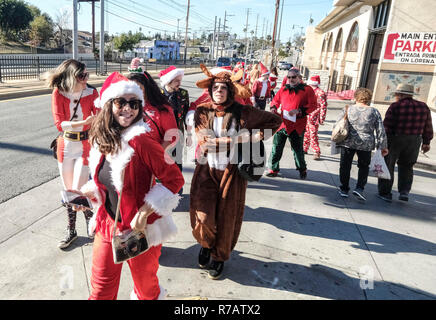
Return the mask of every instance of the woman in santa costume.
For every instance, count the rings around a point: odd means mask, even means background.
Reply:
[[[96,109],[94,106],[94,101],[98,96],[97,90],[87,84],[89,74],[86,69],[86,65],[74,59],[70,59],[65,61],[54,70],[48,77],[48,84],[50,88],[54,89],[52,95],[52,111],[55,124],[58,130],[61,134],[57,140],[57,157],[60,174],[64,190],[75,189],[79,189],[88,181],[89,177],[88,157],[90,148],[88,141],[88,131],[96,113]],[[60,240],[57,247],[64,249],[71,245],[71,243],[77,239],[76,224],[76,218],[77,212],[70,207],[67,207],[68,223],[65,237]],[[87,224],[92,216],[93,212],[87,209],[84,213]],[[92,235],[87,235],[92,238]]]
[[[324,123],[326,117],[327,105],[327,101],[326,94],[323,90],[319,88],[320,82],[320,76],[314,76],[306,83],[314,89],[314,92],[317,98],[317,108],[313,112],[309,113],[307,120],[306,129],[304,137],[304,144],[303,149],[306,154],[310,146],[314,151],[314,159],[319,161],[321,153],[318,140],[318,131],[319,125]]]
[[[277,84],[278,74],[277,67],[273,67],[270,74],[269,79],[271,90],[271,99],[273,99],[275,94],[274,89],[276,88]]]
[[[261,63],[259,63],[260,71],[261,69],[261,74],[259,78],[253,83],[252,90],[252,102],[255,107],[260,109],[265,110],[267,100],[271,98],[271,86],[268,77],[270,73],[265,66]]]
[[[172,109],[166,96],[162,94],[160,88],[147,71],[144,71],[140,65],[141,59],[137,58],[134,58],[131,63],[130,67],[128,69],[130,73],[127,76],[128,79],[134,81],[139,85],[143,92],[145,104],[144,107],[144,122],[148,124],[151,130],[148,134],[155,140],[160,143],[165,150],[170,145],[176,143],[178,136],[178,126]]]
[[[197,106],[194,117],[196,135],[200,145],[201,156],[195,169],[191,184],[190,199],[190,213],[192,232],[194,237],[201,246],[198,261],[200,268],[206,268],[210,261],[209,276],[212,280],[220,277],[223,271],[225,261],[229,259],[231,252],[236,245],[241,228],[244,210],[247,181],[240,175],[233,158],[236,144],[252,140],[257,141],[263,139],[263,129],[270,129],[274,132],[279,128],[281,121],[279,116],[248,106],[241,105],[235,101],[235,89],[230,73],[222,72],[215,75],[209,72],[205,66],[201,65],[204,73],[209,77],[196,83],[199,88],[207,88],[213,101]],[[246,129],[246,135],[237,134],[242,129]],[[249,133],[254,129],[260,130],[253,136]]]
[[[160,144],[147,134],[151,129],[143,120],[143,111],[144,97],[141,88],[134,82],[116,72],[107,78],[101,89],[101,99],[97,102],[101,110],[90,132],[90,140],[92,147],[89,159],[93,179],[80,189],[81,193],[97,202],[99,207],[95,220],[90,226],[96,231],[93,249],[90,299],[116,299],[120,280],[122,264],[114,264],[111,241],[115,215],[118,201],[120,201],[120,212],[121,218],[117,226],[118,231],[132,229],[146,232],[150,247],[148,251],[127,261],[131,271],[134,284],[134,289],[130,297],[141,299],[156,299],[164,297],[165,291],[159,284],[157,273],[162,243],[176,234],[177,230],[171,215],[173,209],[177,207],[180,198],[178,192],[184,184],[184,179],[176,164],[167,164],[164,158],[164,151]],[[162,182],[151,187],[154,175]]]

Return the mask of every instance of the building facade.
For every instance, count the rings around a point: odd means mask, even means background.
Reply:
[[[436,0],[421,0],[417,1],[403,0],[334,0],[331,12],[315,27],[308,27],[306,34],[306,40],[302,65],[306,77],[319,73],[324,74],[328,82],[324,87],[331,92],[351,92],[358,87],[365,87],[373,90],[373,105],[378,107],[384,112],[393,101],[392,93],[398,83],[408,83],[414,85],[417,99],[426,102],[432,110],[436,112],[436,79],[435,75],[436,57],[436,20],[433,16],[436,9]]]

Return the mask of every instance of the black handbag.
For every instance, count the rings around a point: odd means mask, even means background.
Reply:
[[[50,144],[50,149],[52,149],[52,152],[54,159],[57,159],[57,142],[59,137],[63,135],[61,134],[59,134]],[[81,95],[78,101],[75,106],[73,114],[69,121],[73,121],[72,120],[75,116],[77,112],[78,107],[83,91],[82,91]]]

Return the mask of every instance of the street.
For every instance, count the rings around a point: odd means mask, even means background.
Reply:
[[[436,198],[434,192],[435,172],[416,169],[409,203],[398,202],[395,191],[393,204],[386,203],[376,197],[377,179],[369,177],[366,189],[367,201],[363,204],[352,196],[344,201],[337,193],[339,182],[339,155],[330,155],[330,135],[332,126],[344,104],[339,102],[329,102],[326,124],[320,127],[321,161],[313,161],[311,150],[307,156],[308,174],[307,180],[300,180],[287,142],[278,178],[263,177],[259,183],[249,183],[243,224],[240,237],[220,280],[214,281],[207,278],[207,272],[197,267],[198,245],[192,236],[189,218],[189,192],[194,166],[192,161],[193,147],[187,149],[187,158],[184,165],[183,199],[173,215],[179,231],[177,238],[163,245],[158,274],[160,283],[169,293],[168,299],[191,299],[195,297],[216,300],[362,299],[436,299],[436,232]],[[90,291],[92,244],[86,236],[83,214],[78,214],[77,223],[79,239],[67,250],[61,251],[56,246],[66,225],[65,209],[60,205],[59,193],[61,186],[56,162],[47,146],[56,135],[50,108],[50,95],[0,101],[0,210],[3,220],[0,229],[0,299],[87,299]],[[133,284],[127,264],[123,268],[118,299],[129,299]],[[191,98],[200,96],[201,90],[195,87],[195,81],[204,78],[203,74],[185,76],[182,86],[190,92]],[[354,187],[358,167],[353,164],[350,187]],[[271,139],[265,143],[268,157],[273,143]]]

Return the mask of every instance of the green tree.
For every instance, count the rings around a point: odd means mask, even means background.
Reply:
[[[133,50],[135,44],[139,42],[141,37],[141,33],[137,33],[133,34],[130,30],[129,33],[122,33],[121,35],[114,37],[113,41],[115,49],[116,49],[123,53],[129,50]]]
[[[53,23],[50,23],[44,15],[41,15],[37,17],[30,23],[30,31],[29,36],[33,45],[35,46],[39,46],[42,44],[46,45],[50,39],[53,35]]]
[[[32,12],[24,1],[18,0],[0,0],[0,33],[3,38],[14,40],[17,40],[17,35],[19,32],[28,28],[30,23],[33,19]]]

